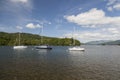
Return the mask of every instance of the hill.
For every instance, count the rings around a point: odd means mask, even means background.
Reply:
[[[101,40],[97,41],[91,41],[84,44],[88,45],[100,45],[111,41],[109,40]]]
[[[117,41],[112,41],[104,43],[104,45],[120,45],[120,40],[115,40]]]
[[[84,44],[88,45],[120,45],[120,40],[111,41],[109,40],[102,40],[98,41],[91,41]]]
[[[39,35],[27,33],[21,33],[21,44],[24,45],[36,45],[45,44],[59,46],[70,46],[68,45],[72,44],[72,39],[70,38],[61,38],[49,37],[43,36],[42,42],[43,41],[41,44],[41,36]],[[0,32],[0,46],[8,45],[9,46],[18,45],[18,33],[12,33]],[[75,42],[76,44],[74,45],[80,45],[80,42],[77,40],[75,40]]]

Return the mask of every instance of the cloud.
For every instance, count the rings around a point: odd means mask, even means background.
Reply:
[[[82,8],[77,9],[80,10],[82,10]]]
[[[0,19],[3,19],[4,22],[6,23],[6,22],[11,24],[14,25],[14,24],[18,25],[22,25],[26,23],[25,20],[26,19],[27,19],[31,16],[32,8],[33,10],[33,5],[32,0],[1,0],[0,3],[1,3],[0,6],[0,13],[5,15],[2,16],[7,18],[7,20],[6,20],[2,18]]]
[[[68,15],[64,17],[65,19],[72,23],[75,23],[84,27],[85,26],[92,27],[90,28],[95,27],[97,27],[99,25],[112,25],[119,24],[120,27],[119,20],[120,22],[120,16],[116,17],[112,17],[106,16],[104,11],[103,10],[99,10],[95,8],[94,8],[92,9],[87,12],[81,13],[77,15]],[[93,25],[95,26],[90,26]]]
[[[113,8],[111,7],[107,7],[108,11],[113,11]]]
[[[103,28],[102,30],[111,34],[120,34],[120,30],[119,32],[120,28],[115,28],[111,27],[109,28]]]
[[[111,37],[111,34],[106,33],[102,32],[104,33],[98,32],[84,32],[86,33],[81,33],[79,36],[80,39],[91,41],[96,40],[114,40],[118,39],[119,36],[120,38],[120,35],[118,34],[113,34]]]
[[[108,1],[107,5],[114,5],[112,4],[116,3],[117,0],[108,0]]]
[[[3,32],[10,32],[8,33],[18,32],[22,30],[23,28],[20,26],[15,26],[15,27],[8,25],[10,26],[6,25],[0,24],[0,31]]]
[[[103,30],[91,31],[87,31],[75,32],[74,34],[70,33],[65,34],[63,35],[70,38],[73,37],[76,39],[80,40],[82,42],[94,41],[99,40],[118,40],[120,36],[120,31],[119,33],[120,28],[119,30],[117,30],[114,28],[109,28],[107,29],[106,29],[102,31]]]
[[[120,2],[119,4],[115,4],[113,7],[114,9],[119,10],[120,10]]]
[[[28,28],[33,29],[37,28],[41,28],[44,27],[39,24],[36,24],[36,25],[32,23],[30,23],[25,26]]]
[[[107,6],[108,11],[119,10],[120,10],[120,0],[106,0],[108,1]]]
[[[27,22],[32,22],[41,24],[46,25],[50,25],[53,24],[49,21],[44,19],[44,20],[32,19],[26,19]]]
[[[18,26],[16,26],[17,29],[22,30],[23,28],[24,27]]]
[[[13,5],[15,7],[23,10],[25,9],[31,11],[33,7],[33,5],[32,5],[32,0],[11,0],[11,5]],[[23,8],[25,8],[23,9]]]
[[[16,2],[16,3],[20,2],[23,3],[27,3],[29,1],[27,0],[11,0],[12,2]]]

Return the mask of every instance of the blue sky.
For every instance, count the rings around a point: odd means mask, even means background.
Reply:
[[[83,42],[84,42],[96,40],[116,40],[120,38],[120,1],[118,0],[0,0],[0,31],[11,32],[16,32],[20,31],[28,33],[39,34],[41,28],[43,27],[43,31],[42,35],[53,37],[60,37],[58,38],[65,37],[70,37],[75,36],[73,37]],[[75,31],[74,29],[75,27]]]

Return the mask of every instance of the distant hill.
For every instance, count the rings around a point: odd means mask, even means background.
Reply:
[[[21,44],[24,45],[33,45],[46,44],[50,45],[63,46],[70,46],[68,45],[72,44],[73,39],[69,38],[61,38],[49,37],[43,36],[42,42],[43,41],[41,44],[41,36],[35,34],[25,33],[21,33]],[[12,33],[0,32],[0,46],[9,45],[9,46],[18,45],[18,33]],[[80,45],[80,42],[77,40],[75,40],[75,42],[76,44],[74,45]]]
[[[120,45],[120,40],[115,40],[117,41],[112,41],[104,43],[102,44],[107,45]]]
[[[88,45],[100,45],[111,41],[109,40],[101,40],[97,41],[91,41],[84,44]]]

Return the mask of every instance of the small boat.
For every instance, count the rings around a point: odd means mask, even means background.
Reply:
[[[70,51],[84,51],[86,49],[79,47],[73,47],[68,49]]]
[[[67,49],[70,51],[85,51],[85,48],[82,48],[78,46],[75,46],[75,39],[73,37],[72,41],[72,45],[75,47],[71,47]],[[74,28],[74,33],[75,31],[75,26]],[[73,34],[73,36],[74,36],[74,35]]]
[[[36,49],[52,49],[52,47],[48,45],[38,45],[40,46],[35,46]]]
[[[21,40],[20,36],[20,32],[19,31],[19,36],[18,41],[19,39],[19,45],[13,46],[13,49],[23,49],[28,47],[26,46],[20,45],[20,38]]]
[[[28,47],[26,46],[21,46],[23,45],[19,46],[15,46],[12,48],[17,49],[23,49]]]
[[[41,36],[41,42],[42,45],[35,46],[36,49],[52,49],[52,47],[48,45],[44,45],[43,42],[43,36]],[[41,31],[41,35],[42,35],[43,31],[43,25],[42,23]]]

